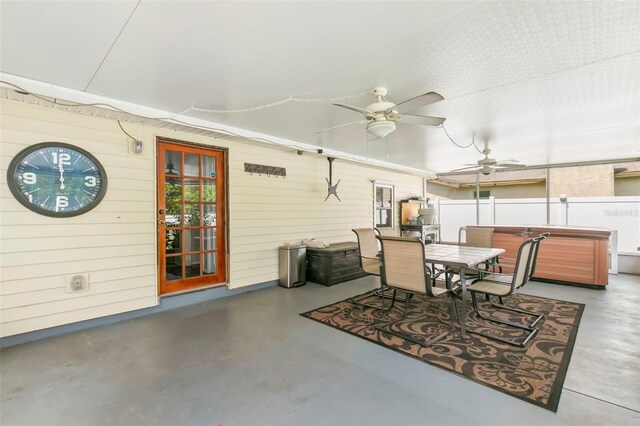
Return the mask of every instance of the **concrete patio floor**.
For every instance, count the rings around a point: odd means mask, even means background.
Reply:
[[[311,283],[296,289],[273,287],[7,348],[1,350],[1,424],[6,425],[317,425],[478,425],[533,425],[640,424],[640,277],[632,275],[612,275],[606,291],[532,282],[525,289],[526,293],[587,304],[585,309],[557,413],[553,413],[419,361],[299,316],[298,314],[377,287],[377,278],[367,277],[330,287]]]

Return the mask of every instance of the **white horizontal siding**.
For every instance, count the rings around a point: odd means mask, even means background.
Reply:
[[[65,288],[65,275],[49,275],[44,277],[23,278],[14,280],[5,280],[0,288],[2,296],[18,294],[27,294],[43,290],[48,290],[54,288]],[[118,280],[134,278],[138,279],[152,276],[155,272],[155,264],[149,264],[147,265],[139,265],[128,267],[122,267],[117,269],[99,270],[92,271],[90,278],[92,285],[105,282],[114,282]],[[2,305],[4,306],[7,299],[3,296]]]
[[[0,324],[2,336],[6,336],[156,305],[157,301],[155,215],[155,157],[152,150],[142,155],[128,154],[127,138],[121,131],[116,122],[17,103],[3,101],[2,106],[0,148],[0,232],[1,300]],[[67,218],[51,218],[31,212],[14,199],[7,187],[6,172],[11,159],[21,150],[36,143],[52,141],[68,143],[84,148],[96,156],[104,167],[108,177],[108,192],[97,207],[83,215]],[[66,293],[66,276],[87,272],[90,278],[88,292]]]
[[[325,156],[304,153],[301,157],[294,152],[284,152],[267,148],[244,145],[231,151],[230,174],[231,274],[231,286],[238,287],[269,279],[278,279],[277,249],[283,242],[298,243],[305,238],[319,238],[331,243],[356,240],[351,228],[371,227],[373,218],[373,179],[393,183],[396,189],[396,200],[421,192],[421,178],[339,160],[333,162],[333,184],[340,180],[337,191],[341,201],[332,196],[325,202],[329,164]],[[244,161],[287,168],[287,175],[285,179],[272,177],[252,175],[244,172]]]
[[[45,107],[2,101],[2,128],[0,158],[0,207],[1,333],[5,336],[147,307],[157,304],[156,257],[155,137],[159,136],[229,149],[229,218],[229,289],[275,280],[278,276],[278,248],[283,242],[300,243],[302,239],[315,237],[331,243],[356,240],[351,228],[371,227],[373,219],[373,179],[394,184],[396,200],[422,192],[421,177],[336,159],[333,164],[333,184],[341,179],[337,192],[342,202],[332,196],[325,202],[329,164],[325,156],[309,153],[300,156],[293,150],[232,141],[131,123],[122,123],[128,132],[144,141],[146,151],[141,155],[128,154],[127,139],[115,121],[53,110]],[[97,207],[84,215],[63,219],[48,218],[27,210],[12,197],[6,185],[6,170],[12,158],[26,146],[45,141],[58,141],[77,145],[93,153],[106,169],[109,185],[106,196]],[[84,272],[90,273],[90,291],[77,293],[65,293],[65,276]],[[286,178],[245,173],[244,162],[287,168]]]

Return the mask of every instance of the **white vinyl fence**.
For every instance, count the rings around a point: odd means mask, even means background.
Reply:
[[[546,198],[510,199],[497,199],[493,198],[479,200],[479,224],[518,225],[556,225],[601,227],[617,231],[618,239],[618,253],[639,253],[640,243],[640,197],[631,196],[627,197],[569,197],[565,203],[555,199],[550,200],[550,219],[548,224]],[[459,227],[476,224],[476,200],[434,200],[438,213],[438,221],[441,227],[441,240],[453,242],[457,241]]]

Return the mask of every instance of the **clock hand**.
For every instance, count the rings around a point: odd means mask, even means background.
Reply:
[[[59,167],[58,167],[60,172],[60,176],[59,180],[61,184],[60,187],[61,190],[65,189],[64,180],[65,182],[64,175],[64,169],[61,162],[60,164],[59,162]]]

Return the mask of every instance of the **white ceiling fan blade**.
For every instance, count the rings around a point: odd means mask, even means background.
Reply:
[[[368,120],[358,120],[360,121],[355,121],[332,127],[317,131],[314,133],[320,133],[332,130],[339,128],[348,126],[356,124],[362,124],[367,123]]]
[[[352,110],[363,114],[368,118],[374,118],[376,115],[367,110],[359,107],[346,104],[342,104],[334,103],[333,105]]]
[[[422,107],[430,104],[444,99],[441,95],[435,92],[428,92],[397,104],[385,112],[390,112],[391,109],[400,113],[415,111]]]
[[[438,126],[442,124],[447,118],[439,117],[426,116],[407,114],[403,114],[398,117],[398,122],[402,124],[415,124],[429,126]]]
[[[474,166],[467,167],[451,170],[451,172],[463,171],[467,171],[478,170],[482,168],[476,165]]]
[[[524,169],[526,166],[523,164],[495,164],[491,167],[494,167],[502,169]]]
[[[522,163],[518,160],[514,159],[511,159],[507,160],[501,160],[497,161],[497,164],[502,164],[511,163],[520,164]]]

